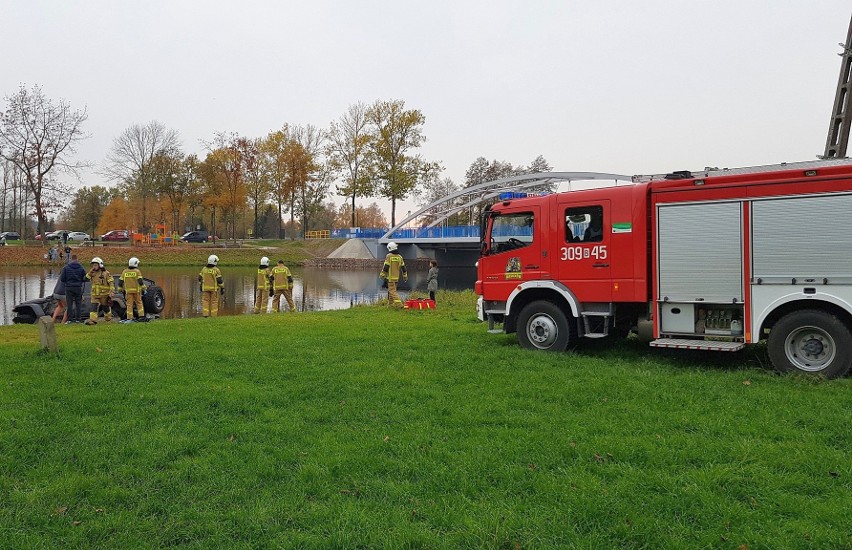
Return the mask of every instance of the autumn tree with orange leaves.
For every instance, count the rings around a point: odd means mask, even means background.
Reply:
[[[215,208],[219,208],[220,214],[226,225],[226,235],[232,239],[236,240],[236,227],[237,215],[241,212],[246,200],[245,172],[245,162],[249,140],[234,133],[228,134],[220,131],[208,146],[211,149],[204,161],[202,171],[205,188],[205,203],[211,206],[214,210],[213,218],[215,223]]]
[[[97,232],[99,235],[115,229],[123,229],[132,230],[132,218],[128,203],[124,198],[119,196],[112,199],[108,205],[104,208],[97,227]]]

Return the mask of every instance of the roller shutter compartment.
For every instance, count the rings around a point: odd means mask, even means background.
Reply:
[[[742,218],[740,201],[722,203],[658,205],[658,248],[659,298],[676,302],[700,301],[722,303],[742,302],[743,297],[742,248]]]

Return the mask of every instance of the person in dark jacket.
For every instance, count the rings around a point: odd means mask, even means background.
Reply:
[[[428,272],[427,279],[427,290],[429,293],[429,298],[435,302],[435,294],[438,289],[438,264],[436,260],[430,260],[430,268]]]
[[[86,275],[86,271],[79,263],[76,254],[72,254],[70,262],[64,266],[60,274],[60,282],[64,284],[67,302],[68,314],[68,319],[67,323],[82,323],[82,300],[83,286]]]

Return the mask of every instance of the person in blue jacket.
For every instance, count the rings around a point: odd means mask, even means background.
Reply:
[[[64,266],[60,274],[60,282],[64,284],[67,303],[68,319],[67,323],[82,323],[82,302],[83,286],[86,275],[86,271],[78,261],[75,253],[68,264]]]

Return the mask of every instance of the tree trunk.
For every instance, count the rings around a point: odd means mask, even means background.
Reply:
[[[259,238],[258,233],[258,201],[254,201],[254,215],[253,232],[253,236],[255,239]]]
[[[294,226],[294,222],[295,218],[294,211],[295,210],[294,205],[295,199],[291,199],[290,204],[290,212],[291,234],[291,240],[292,238],[292,233]]]

